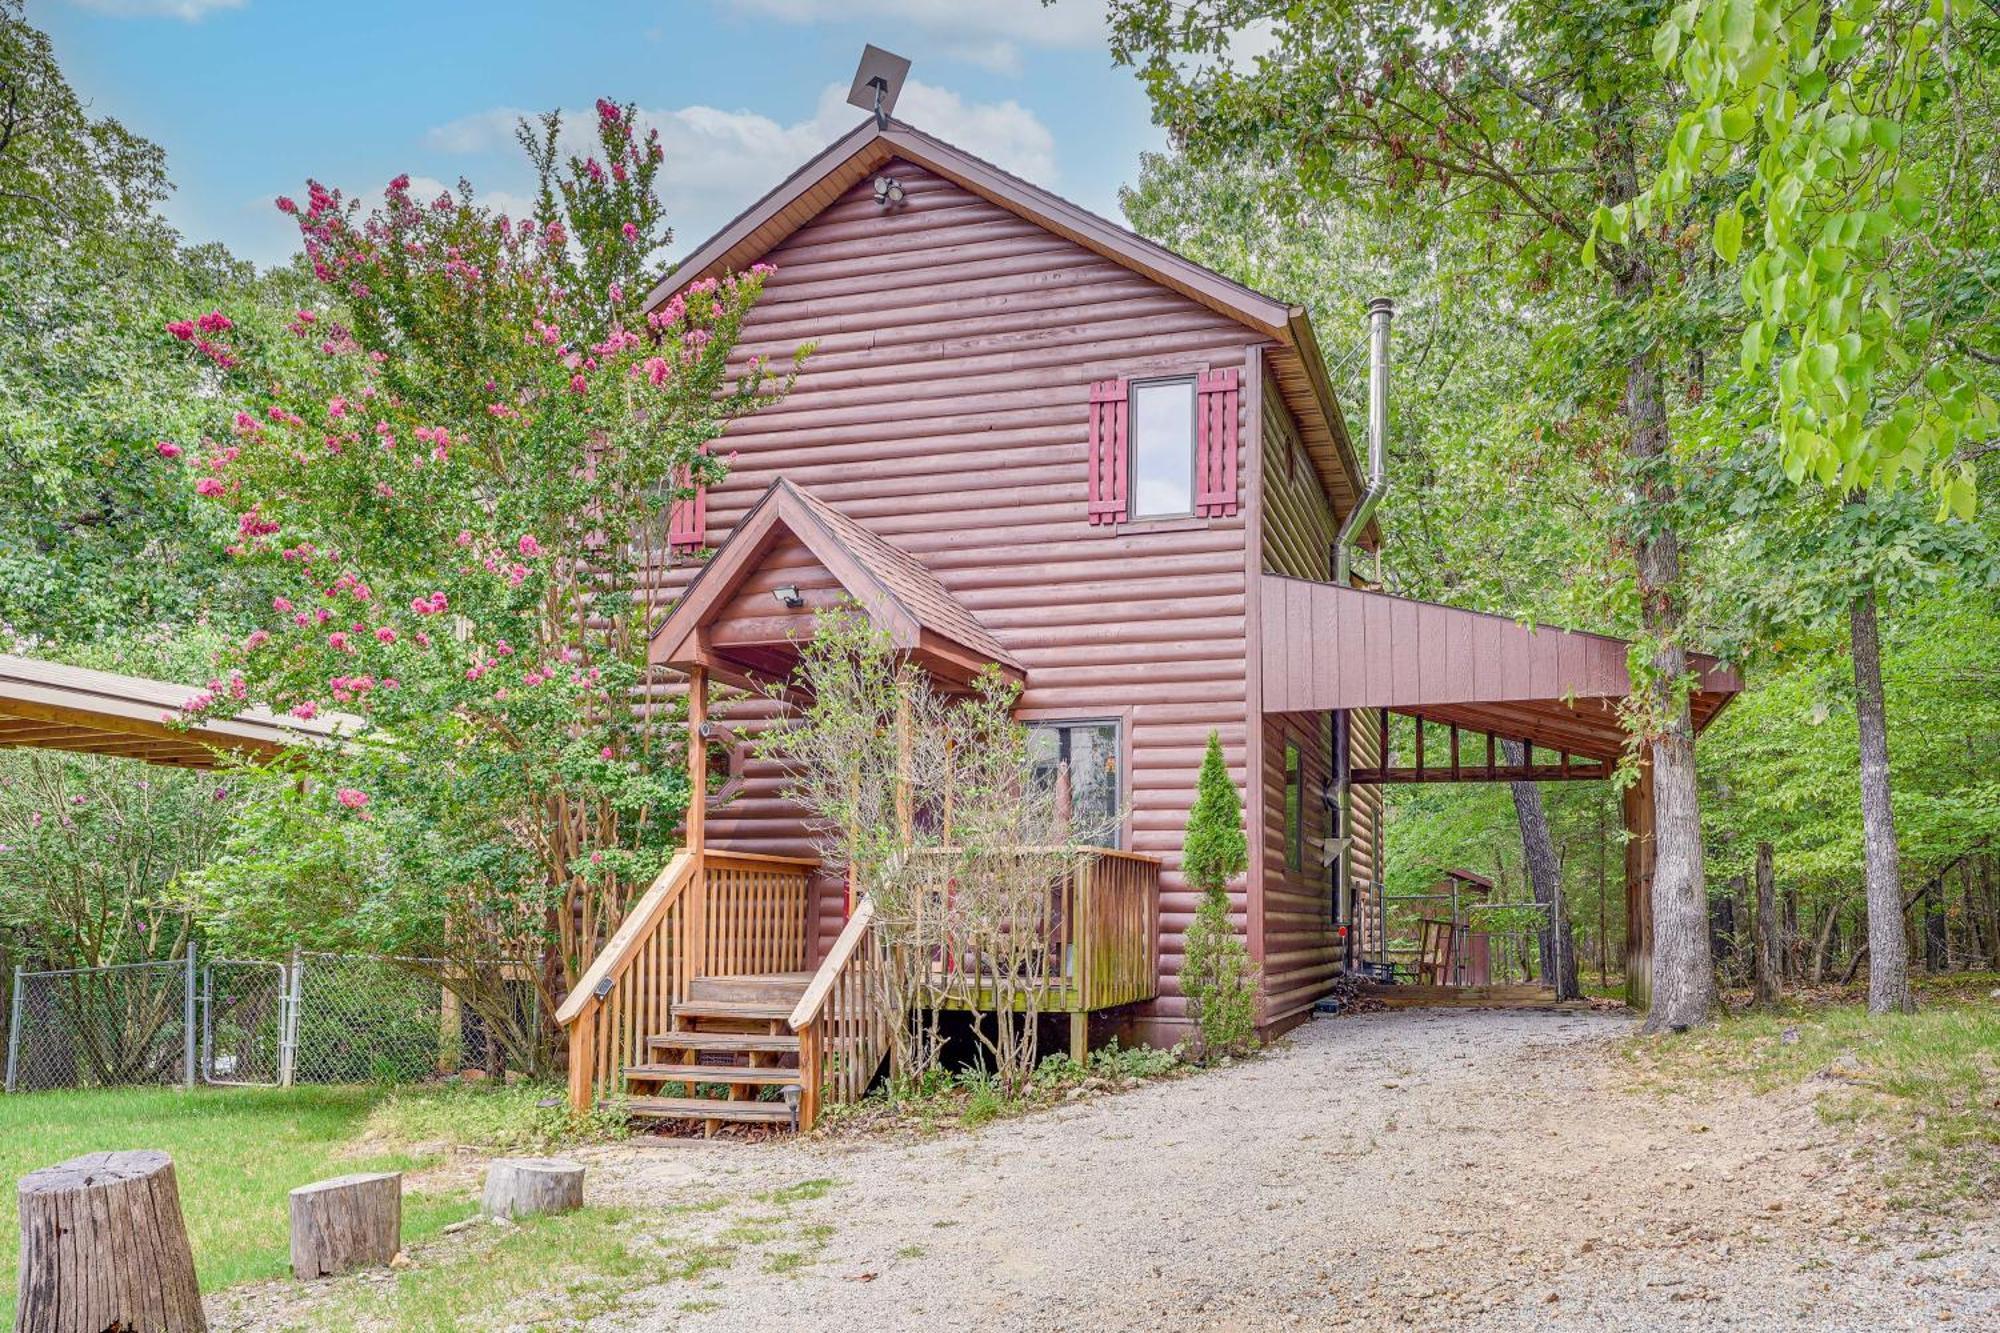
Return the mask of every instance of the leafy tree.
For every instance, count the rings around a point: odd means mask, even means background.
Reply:
[[[1196,798],[1189,815],[1183,844],[1182,877],[1203,895],[1195,916],[1184,934],[1179,984],[1196,1027],[1198,1054],[1202,1059],[1239,1052],[1255,1038],[1257,975],[1246,948],[1230,920],[1227,885],[1249,866],[1240,797],[1227,769],[1218,734],[1212,731],[1198,776]]]
[[[470,186],[421,201],[398,176],[372,213],[313,182],[302,205],[285,198],[322,296],[274,336],[215,310],[167,327],[235,409],[227,434],[163,445],[156,466],[180,473],[228,519],[231,557],[273,589],[263,624],[234,645],[195,711],[253,697],[303,718],[339,716],[348,740],[301,756],[314,781],[265,793],[308,817],[371,824],[360,883],[395,884],[405,939],[427,921],[436,953],[489,958],[546,950],[543,982],[552,1000],[572,981],[674,844],[688,794],[674,711],[645,657],[659,609],[647,589],[667,551],[665,507],[723,470],[706,450],[731,419],[756,410],[790,384],[761,363],[733,373],[727,361],[766,270],[697,283],[641,321],[632,312],[663,234],[654,186],[662,155],[656,136],[636,137],[631,108],[598,102],[594,155],[558,159],[554,115],[520,132],[541,179],[537,217],[514,219],[475,204]]]
[[[156,461],[157,441],[187,437],[215,417],[198,373],[158,337],[159,326],[181,308],[249,302],[253,275],[216,246],[186,248],[154,211],[169,189],[162,152],[113,121],[88,116],[54,60],[47,38],[24,21],[18,3],[0,2],[0,446],[10,463],[0,474],[0,638],[41,650],[60,643],[86,644],[144,626],[239,622],[252,602],[247,587],[221,556],[220,520]]]
[[[1909,521],[1887,493],[1906,476],[1924,477],[1938,496],[1937,517],[1971,518],[1976,488],[1975,458],[1989,449],[2000,411],[1980,372],[1991,363],[1971,343],[1991,336],[1995,311],[1994,210],[1985,192],[1961,186],[1991,171],[1991,118],[2000,84],[1977,50],[2000,36],[1991,15],[1955,15],[1952,7],[1922,3],[1837,3],[1821,6],[1691,0],[1668,12],[1656,35],[1656,55],[1683,75],[1691,94],[1657,178],[1645,193],[1604,217],[1605,229],[1620,235],[1683,207],[1709,226],[1711,248],[1727,264],[1742,256],[1740,288],[1749,317],[1740,337],[1739,372],[1771,430],[1777,463],[1791,483],[1811,486],[1800,515],[1776,519],[1803,559],[1778,568],[1815,575],[1841,598],[1852,661],[1862,787],[1870,929],[1870,1010],[1910,1010],[1877,610],[1901,571],[1878,560],[1885,526],[1909,532]],[[1704,193],[1693,186],[1704,171],[1733,187]],[[1821,559],[1806,533],[1834,540]]]
[[[1657,815],[1654,986],[1649,1024],[1655,1030],[1705,1021],[1714,999],[1705,945],[1705,887],[1685,644],[1686,606],[1665,367],[1682,348],[1670,337],[1692,266],[1670,241],[1636,228],[1621,241],[1593,236],[1593,221],[1635,198],[1662,161],[1671,95],[1650,56],[1650,6],[1575,6],[1534,0],[1418,6],[1375,0],[1329,0],[1288,6],[1275,15],[1254,0],[1120,0],[1112,6],[1114,55],[1140,65],[1158,116],[1203,163],[1243,155],[1277,166],[1277,187],[1377,212],[1416,239],[1454,229],[1490,248],[1510,300],[1546,314],[1549,351],[1568,353],[1579,396],[1576,430],[1612,441],[1621,460],[1615,534],[1632,576],[1617,589],[1644,632],[1633,662],[1639,682],[1628,725],[1652,767]],[[1251,19],[1268,19],[1273,47],[1246,70],[1226,58],[1231,37]]]

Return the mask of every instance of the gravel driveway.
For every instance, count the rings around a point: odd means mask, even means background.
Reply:
[[[1310,1022],[1272,1054],[1232,1067],[961,1134],[839,1143],[657,1141],[594,1159],[593,1199],[655,1205],[704,1197],[742,1198],[807,1180],[834,1180],[822,1196],[790,1204],[770,1249],[806,1233],[814,1242],[783,1265],[742,1261],[631,1296],[591,1328],[926,1330],[1409,1327],[1632,1329],[2000,1329],[2000,1243],[1991,1216],[1933,1229],[1882,1207],[1861,1164],[1815,1118],[1808,1090],[1690,1100],[1625,1090],[1610,1046],[1631,1020],[1592,1013],[1409,1011]]]

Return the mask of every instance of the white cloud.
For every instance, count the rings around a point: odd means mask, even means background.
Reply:
[[[1008,74],[1021,72],[1021,46],[1067,49],[1102,49],[1107,39],[1104,0],[1062,0],[1050,6],[1039,0],[733,0],[730,9],[792,23],[879,21],[906,25],[939,42],[944,55]]]
[[[639,108],[641,129],[658,128],[665,154],[660,186],[677,233],[675,250],[685,252],[862,120],[863,113],[845,104],[845,85],[827,85],[811,118],[785,125],[763,114],[698,105],[672,109]],[[1013,100],[970,103],[954,92],[912,79],[896,107],[899,118],[1037,183],[1053,186],[1056,174],[1055,136],[1034,113]],[[526,112],[504,107],[471,114],[430,130],[425,139],[432,148],[448,154],[479,154],[512,149],[515,124]],[[583,109],[564,112],[563,147],[579,154],[591,151],[595,112]],[[481,201],[497,203],[498,194],[481,189]]]
[[[191,22],[198,21],[211,11],[240,8],[245,0],[73,0],[82,7],[117,17],[169,17]]]

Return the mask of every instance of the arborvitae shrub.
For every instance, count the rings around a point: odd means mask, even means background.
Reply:
[[[1243,1051],[1255,1041],[1257,976],[1245,944],[1231,926],[1226,885],[1248,866],[1240,797],[1227,771],[1218,735],[1211,731],[1184,840],[1183,875],[1190,886],[1203,892],[1202,902],[1185,935],[1180,984],[1196,1026],[1197,1056],[1205,1060]]]

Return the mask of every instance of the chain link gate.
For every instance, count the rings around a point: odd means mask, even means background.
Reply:
[[[203,970],[201,995],[202,1009],[201,1075],[206,1083],[233,1086],[278,1086],[289,1082],[289,1057],[294,1015],[290,968],[283,964],[257,960],[211,960]]]

